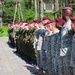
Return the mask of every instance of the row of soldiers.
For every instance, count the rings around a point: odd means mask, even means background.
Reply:
[[[34,47],[36,56],[37,64],[39,68],[39,70],[34,74],[39,75],[75,75],[75,66],[74,68],[75,60],[74,62],[75,54],[74,56],[75,45],[74,47],[75,43],[75,17],[72,16],[73,12],[73,9],[70,7],[66,7],[62,9],[62,18],[56,18],[53,20],[51,20],[47,17],[45,17],[41,20],[35,20],[32,22],[26,23],[28,22],[22,22],[13,24],[9,24],[9,26],[8,24],[9,30],[14,29],[14,30],[16,34],[14,34],[13,38],[15,37],[16,39],[21,37],[22,35],[23,37],[22,32],[19,33],[20,35],[18,38],[18,34],[16,31],[20,32],[19,31],[19,30],[21,31],[22,29],[29,32],[27,33],[29,34],[27,38],[24,36],[23,42],[28,42],[25,44],[29,43],[30,43],[30,38],[32,35],[30,34],[32,29],[35,29],[35,32],[33,36],[35,37],[34,40],[34,44],[32,41],[32,43]],[[23,45],[22,46],[20,49],[22,49]],[[25,47],[27,45],[24,45],[24,46]],[[20,42],[16,43],[19,44],[19,43]],[[22,42],[21,39],[20,41]],[[20,44],[19,46],[21,46]],[[29,40],[26,40],[27,39]],[[32,56],[32,53],[31,54]]]
[[[37,23],[35,24],[37,28],[35,35],[34,43],[34,47],[36,50],[37,64],[39,68],[39,70],[34,74],[39,75],[75,75],[75,18],[73,15],[72,17],[73,11],[74,10],[70,7],[66,7],[62,9],[62,18],[55,18],[54,20],[50,20],[50,19],[46,17],[41,20],[40,20],[38,24]]]

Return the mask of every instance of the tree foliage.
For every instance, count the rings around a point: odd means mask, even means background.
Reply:
[[[2,6],[3,16],[2,14],[3,19],[3,23],[7,23],[5,24],[9,23],[12,23],[14,18],[15,8],[16,4],[17,3],[15,2],[19,0],[3,0],[2,2]],[[34,20],[35,13],[34,10],[34,0],[23,0],[19,3],[21,3],[21,7],[23,15],[23,19],[28,22]],[[16,20],[14,21],[19,21],[18,11],[16,14]],[[45,2],[52,1],[54,0],[44,0]],[[45,15],[44,13],[44,16],[48,15],[48,17],[50,16],[46,13]],[[39,14],[39,13],[38,12],[38,14]]]
[[[8,23],[6,22],[11,23],[13,21],[14,13],[13,15],[15,7],[15,2],[13,1],[3,1],[2,3],[2,7],[3,15],[2,13],[3,21],[4,23]]]
[[[15,9],[16,3],[16,1],[11,0],[13,1],[9,0],[7,1],[5,0],[2,2],[2,7],[3,13],[2,18],[3,16],[3,23],[12,23],[14,18]],[[29,21],[33,20],[34,18],[34,6],[31,2],[30,0],[26,2],[24,1],[21,2],[21,7],[23,15],[24,20]],[[18,13],[18,11],[16,14],[16,21],[18,21],[18,16],[19,18]]]

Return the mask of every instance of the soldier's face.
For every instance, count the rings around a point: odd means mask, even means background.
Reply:
[[[51,24],[53,23],[49,24],[49,28],[52,32],[53,28],[53,24]]]
[[[60,29],[63,27],[64,23],[58,22],[57,21],[56,26],[59,30]]]
[[[37,24],[38,23],[34,23],[35,28]]]
[[[44,20],[43,23],[44,24],[50,21],[48,20]]]
[[[42,28],[44,27],[42,23],[39,23],[39,27]]]
[[[50,32],[49,26],[47,26],[49,25],[45,26],[46,31]]]
[[[29,27],[27,26],[23,27],[27,30],[29,30]]]
[[[71,15],[72,17],[72,13],[73,13],[71,10],[67,9],[66,10],[62,10],[62,17],[66,22],[68,20]]]
[[[31,24],[30,23],[29,28],[34,28],[34,26],[35,25]]]
[[[66,20],[67,12],[68,11],[64,10],[62,12],[62,17],[65,21]]]

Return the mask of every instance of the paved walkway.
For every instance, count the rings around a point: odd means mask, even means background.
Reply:
[[[8,38],[6,37],[2,38],[0,38],[0,75],[35,75],[32,73],[36,72],[36,68],[31,61],[30,61],[27,62],[27,58],[26,61],[23,59],[25,57],[20,57],[20,55],[14,51],[17,51],[13,48],[9,47],[8,43],[7,45]],[[28,62],[30,63],[29,65]]]

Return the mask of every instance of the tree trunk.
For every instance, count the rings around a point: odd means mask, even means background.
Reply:
[[[35,0],[35,19],[39,18],[36,16],[38,15],[37,12],[37,0]]]
[[[59,6],[59,4],[58,0],[54,0],[54,6],[55,4],[54,8],[55,6],[55,12],[54,13],[56,19],[58,15]]]
[[[62,4],[64,8],[66,5],[65,0],[62,0]]]
[[[40,19],[44,18],[43,17],[43,12],[44,4],[43,0],[40,0]]]

